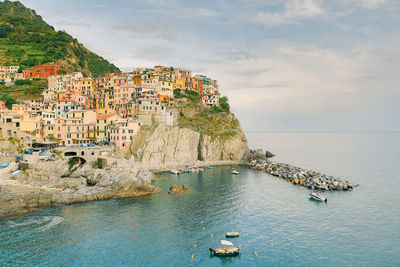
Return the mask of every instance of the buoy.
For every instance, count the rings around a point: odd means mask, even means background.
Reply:
[[[257,256],[259,254],[257,252],[253,252],[255,253],[253,254]]]
[[[194,244],[194,248],[196,248],[196,244]]]
[[[10,199],[9,204],[13,204],[13,200],[11,200]]]
[[[203,225],[203,230],[204,232],[205,228]]]
[[[138,226],[138,224],[136,224],[136,229]]]
[[[192,260],[194,258],[194,254],[192,254]]]
[[[213,234],[211,234],[211,238],[213,238]]]
[[[274,231],[276,231],[275,227],[273,230]]]

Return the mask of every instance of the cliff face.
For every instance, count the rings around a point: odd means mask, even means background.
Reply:
[[[236,135],[227,138],[223,138],[219,136],[213,138],[212,136],[202,134],[187,128],[171,127],[163,125],[159,125],[152,131],[144,130],[140,133],[138,138],[131,144],[131,152],[134,156],[135,160],[150,168],[158,168],[162,166],[187,165],[193,164],[197,161],[240,161],[247,148],[247,143],[242,132],[238,131]]]

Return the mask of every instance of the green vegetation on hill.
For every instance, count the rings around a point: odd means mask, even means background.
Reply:
[[[40,16],[33,10],[27,8],[19,2],[4,1],[0,3],[0,65],[20,65],[23,69],[27,69],[38,64],[49,62],[59,62],[68,65],[71,70],[76,71],[81,71],[84,75],[89,76],[96,77],[104,75],[105,73],[120,72],[118,68],[103,58],[95,54],[87,49],[74,38],[63,31],[57,31],[51,26],[44,22]]]
[[[16,102],[16,100],[22,101],[25,100],[29,100],[36,99],[40,98],[43,89],[47,88],[48,83],[46,79],[34,79],[32,80],[16,80],[15,85],[11,86],[7,86],[3,84],[0,84],[0,100],[6,101],[7,108],[11,109],[11,105]]]
[[[195,92],[190,92],[186,91],[185,96],[181,93],[177,99],[177,95],[175,91],[175,96],[179,113],[178,125],[182,128],[188,128],[203,134],[224,139],[234,136],[241,131],[239,122],[229,110],[228,100],[225,96],[223,102],[225,107],[216,107],[210,108],[202,107],[200,95]]]

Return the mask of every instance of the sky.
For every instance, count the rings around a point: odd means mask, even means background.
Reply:
[[[363,131],[400,130],[400,0],[337,0],[333,1],[307,0],[206,0],[202,1],[180,0],[68,0],[21,0],[24,5],[35,10],[43,19],[57,30],[63,30],[75,37],[89,49],[107,59],[124,71],[131,71],[137,67],[152,67],[156,65],[189,68],[196,74],[203,74],[218,80],[221,94],[228,96],[232,109],[246,132],[259,131]]]

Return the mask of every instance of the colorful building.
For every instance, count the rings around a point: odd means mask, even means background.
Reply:
[[[50,76],[59,75],[58,71],[62,68],[68,70],[68,67],[57,63],[45,63],[36,66],[31,69],[32,70],[27,70],[23,71],[23,77],[26,78],[46,78]]]
[[[140,128],[140,124],[136,121],[132,119],[127,119],[129,120],[120,120],[115,122],[108,130],[108,138],[109,142],[119,148],[129,147],[129,146],[137,132],[138,132]]]

